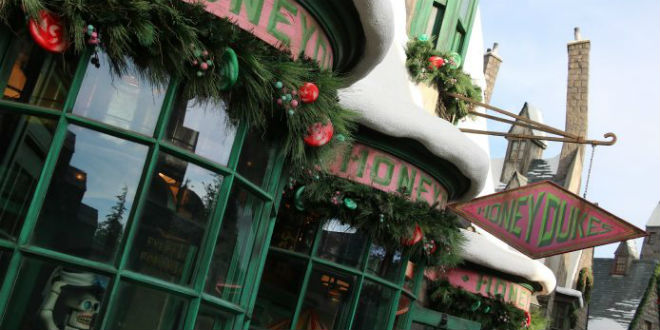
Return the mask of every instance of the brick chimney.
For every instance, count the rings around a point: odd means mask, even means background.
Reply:
[[[590,41],[581,39],[580,31],[577,26],[574,30],[575,40],[568,43],[567,47],[568,51],[568,71],[567,92],[566,117],[565,130],[569,133],[586,138],[587,134],[588,114],[588,95],[589,61]],[[564,143],[562,147],[558,169],[556,177],[557,181],[564,182],[564,187],[569,185],[564,181],[571,170],[571,165],[576,157],[580,160],[584,160],[584,145],[569,143]],[[579,174],[581,172],[582,164],[577,164],[580,168]]]
[[[494,43],[492,49],[490,47],[484,55],[484,71],[486,82],[486,88],[484,92],[484,103],[489,104],[494,87],[498,72],[500,66],[502,62],[501,58],[497,52],[498,47],[498,43]]]

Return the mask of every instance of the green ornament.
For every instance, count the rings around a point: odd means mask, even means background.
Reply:
[[[237,82],[239,73],[239,68],[237,56],[233,49],[227,46],[224,51],[220,61],[219,68],[219,72],[222,79],[220,83],[220,90],[226,91],[230,89]]]
[[[300,186],[296,191],[294,195],[294,207],[299,211],[304,211],[304,204],[303,195],[305,188],[305,186]]]
[[[286,97],[287,101],[291,101],[292,99],[292,95],[290,94],[286,94]]]
[[[211,60],[207,60],[206,62],[208,66],[213,66],[213,61]]]
[[[451,52],[449,55],[450,60],[451,58],[450,64],[450,68],[455,69],[456,69],[460,66],[462,62],[462,58],[461,57],[458,53],[454,52]]]
[[[194,56],[196,57],[200,57],[202,54],[202,52],[198,49],[195,48],[194,52]]]
[[[357,209],[357,205],[358,206],[356,202],[349,198],[345,198],[343,201],[345,207],[351,210],[353,210]]]
[[[205,74],[201,71],[197,71],[196,73],[197,77],[201,77]]]
[[[337,141],[344,142],[346,139],[344,135],[342,134],[337,134],[335,137]]]
[[[429,39],[428,35],[426,34],[421,34],[418,38],[419,41],[428,41]]]
[[[471,311],[476,311],[481,306],[481,302],[479,301],[477,301],[473,303],[470,307]]]
[[[384,221],[384,216],[385,215],[381,214],[380,213],[379,218],[380,223],[383,223]]]
[[[281,89],[283,88],[283,83],[281,81],[276,81],[278,82],[275,82],[274,86],[276,87],[274,88]]]
[[[87,35],[91,36],[95,29],[93,25],[89,24],[87,27]]]
[[[491,308],[490,306],[486,306],[483,310],[484,313],[489,313],[491,309]]]
[[[291,116],[293,116],[295,114],[294,110],[290,109],[288,111],[288,115]]]

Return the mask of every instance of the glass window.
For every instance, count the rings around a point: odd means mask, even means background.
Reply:
[[[98,314],[103,304],[109,278],[87,271],[66,267],[58,266],[35,259],[25,259],[22,264],[5,314],[13,317],[5,317],[4,322],[0,328],[21,330],[42,329],[93,329],[100,320]]]
[[[4,250],[0,250],[0,282],[1,284],[3,280],[7,270],[9,262],[11,258],[12,252],[7,250],[2,249]]]
[[[210,102],[203,102],[196,99],[189,100],[185,99],[180,95],[174,107],[167,131],[167,141],[177,146],[207,158],[223,165],[227,164],[232,148],[236,133],[236,127],[228,118],[226,112],[226,105],[224,101],[217,104]]]
[[[400,251],[390,251],[382,246],[376,244],[372,244],[369,251],[367,266],[367,272],[381,277],[396,283],[399,281],[402,269],[402,255]]]
[[[439,36],[444,18],[445,10],[445,5],[435,2],[434,2],[431,8],[429,21],[428,21],[425,33],[428,36],[433,38],[432,43],[437,46]]]
[[[348,326],[348,321],[350,317],[350,303],[352,294],[356,280],[356,276],[322,267],[317,267],[312,272],[304,298],[303,305],[295,329],[346,329]]]
[[[310,253],[313,242],[318,226],[318,219],[307,212],[302,212],[296,211],[293,205],[292,206],[286,198],[280,207],[278,216],[271,240],[271,246],[307,254]],[[286,193],[295,193],[291,190],[287,190]]]
[[[251,240],[258,228],[258,217],[261,213],[263,202],[255,196],[239,186],[235,186],[229,196],[220,234],[217,239],[209,272],[206,282],[205,291],[208,293],[229,301],[236,302],[240,296],[251,252]]]
[[[36,244],[78,256],[108,262],[113,260],[114,253],[120,241],[135,195],[148,149],[147,147],[77,126],[70,126],[54,172],[38,222],[33,240]]]
[[[128,267],[133,270],[169,281],[186,284],[190,279],[206,228],[223,180],[222,176],[167,154],[161,154],[151,184],[142,216],[139,221],[138,229]]]
[[[100,53],[100,69],[89,64],[74,106],[73,113],[118,127],[148,135],[152,135],[160,112],[166,90],[165,86],[153,86],[133,68],[129,68],[120,78],[112,73],[107,57]]]
[[[187,301],[180,297],[157,290],[140,286],[130,283],[121,283],[117,299],[118,302],[114,307],[113,315],[109,324],[108,329],[122,330],[134,330],[152,329],[156,330],[179,329],[183,329],[185,310],[187,306]]]
[[[394,290],[375,283],[370,281],[365,281],[362,287],[355,316],[353,323],[352,329],[363,329],[367,330],[374,329],[386,329],[388,321],[390,316],[391,306],[395,292]]]
[[[22,30],[19,37],[13,39],[2,67],[11,68],[3,94],[3,99],[60,110],[62,109],[79,59],[71,54],[59,55],[51,54],[41,48],[27,34],[27,30]]]
[[[0,110],[0,238],[13,240],[18,234],[25,218],[35,189],[39,179],[52,139],[56,125],[56,121],[48,119],[18,114]]]
[[[247,135],[243,144],[237,168],[238,173],[239,173],[249,180],[258,185],[262,185],[264,177],[270,162],[274,155],[275,151],[271,141],[265,137],[261,136],[255,131],[251,131]]]
[[[266,262],[263,274],[251,325],[259,329],[289,329],[298,299],[306,268],[306,262],[301,259],[296,259],[289,256],[281,255],[271,252]]]
[[[207,305],[203,304],[197,317],[194,328],[196,330],[206,330],[229,329],[234,329],[232,322],[233,322],[233,315],[224,311],[211,307]]]
[[[338,263],[353,267],[357,267],[362,264],[362,260],[367,243],[367,235],[350,226],[335,219],[331,219],[324,224],[322,230],[321,238],[317,252],[319,257]]]

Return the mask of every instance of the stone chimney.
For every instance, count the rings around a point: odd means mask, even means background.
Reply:
[[[582,40],[579,29],[577,26],[574,30],[575,39],[567,44],[568,54],[568,75],[567,88],[566,119],[565,128],[566,132],[574,134],[578,136],[586,138],[587,134],[588,114],[588,94],[589,62],[590,40]],[[584,160],[584,145],[569,143],[564,143],[562,147],[556,180],[567,185],[564,181],[570,171],[572,172],[571,166],[579,166],[579,173],[581,173],[582,164],[572,164],[575,159]],[[575,157],[578,152],[580,157]]]
[[[486,82],[486,88],[484,92],[484,103],[489,104],[494,87],[499,68],[502,62],[501,58],[497,52],[498,47],[498,43],[494,43],[492,48],[493,49],[489,48],[484,56],[484,71]]]

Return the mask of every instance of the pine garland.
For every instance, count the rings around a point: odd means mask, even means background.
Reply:
[[[37,18],[40,10],[46,9],[59,16],[67,28],[66,32],[71,44],[70,51],[79,55],[88,49],[86,30],[92,24],[100,36],[100,50],[107,54],[114,74],[124,74],[132,63],[143,76],[154,84],[163,86],[173,79],[182,80],[183,97],[214,101],[229,99],[228,114],[232,120],[245,122],[263,133],[268,132],[285,139],[284,147],[293,169],[323,163],[323,158],[337,141],[331,141],[328,145],[318,148],[306,147],[302,138],[312,124],[332,122],[336,136],[341,135],[344,142],[350,140],[356,114],[338,105],[337,90],[341,84],[341,79],[329,71],[321,70],[315,62],[302,58],[293,62],[289,54],[270,46],[226,20],[207,13],[201,2],[191,4],[180,0],[0,0],[0,17],[5,23],[18,27],[26,26],[22,16]],[[321,92],[316,102],[301,105],[292,117],[274,101],[281,91],[273,85],[278,80],[287,88],[294,89],[306,82],[314,82]],[[236,51],[240,78],[230,91],[223,90],[223,75],[217,64],[227,47]],[[201,78],[192,64],[201,49],[208,51],[208,57],[216,62]]]
[[[525,312],[517,308],[512,304],[504,301],[502,296],[498,295],[490,297],[484,297],[453,286],[446,280],[440,280],[430,283],[428,290],[428,295],[430,299],[430,306],[434,310],[481,323],[481,329],[498,330],[507,330],[526,329],[525,324]]]
[[[431,41],[425,40],[414,39],[407,42],[406,53],[407,56],[406,65],[413,81],[417,83],[424,83],[437,88],[439,95],[436,111],[439,116],[455,124],[461,119],[467,116],[472,104],[448,95],[447,93],[459,94],[467,97],[475,101],[482,101],[482,92],[480,88],[473,83],[471,77],[467,74],[461,71],[456,62],[452,63],[454,55],[436,50]],[[434,66],[429,59],[436,55],[442,59],[443,65],[438,68]]]
[[[425,263],[426,265],[447,268],[455,266],[461,262],[461,254],[464,238],[459,232],[460,224],[458,218],[449,212],[439,210],[421,201],[413,202],[406,198],[406,193],[386,193],[361,184],[356,183],[324,173],[308,170],[305,175],[290,181],[289,187],[290,193],[286,193],[284,197],[294,198],[292,192],[305,187],[300,200],[295,202],[304,204],[302,212],[313,212],[323,219],[336,219],[355,228],[362,230],[380,245],[393,250],[400,250],[411,255],[411,259]],[[410,246],[402,243],[412,238],[417,225],[425,237],[419,242]]]

